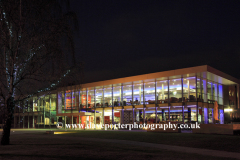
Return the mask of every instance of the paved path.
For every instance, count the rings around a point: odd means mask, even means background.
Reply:
[[[135,145],[139,146],[150,147],[160,149],[172,150],[173,151],[189,153],[194,153],[198,154],[211,156],[218,157],[233,158],[240,159],[240,153],[235,152],[231,152],[214,150],[205,149],[197,148],[184,147],[180,146],[176,146],[161,144],[157,144],[144,142],[132,141],[122,140],[110,139],[106,139],[88,138],[83,138],[83,140],[101,142],[118,143],[122,144],[131,145]]]

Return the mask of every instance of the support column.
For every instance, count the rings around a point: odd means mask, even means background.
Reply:
[[[213,99],[214,101],[213,92],[213,82],[211,82],[211,97],[210,95],[212,101]]]
[[[79,114],[81,111],[81,106],[80,108],[81,104],[81,97],[80,93],[81,95],[80,88],[78,92],[79,92],[78,95],[78,100],[79,98],[78,102],[79,100],[78,109]]]
[[[132,108],[132,123],[134,124],[135,119],[134,108]]]
[[[203,92],[204,98],[204,102],[208,102],[207,97],[207,80],[202,80],[203,84],[203,88],[204,94]]]
[[[86,107],[88,110],[88,88],[86,88]]]
[[[51,95],[49,95],[49,127],[51,130]]]
[[[94,127],[95,125],[94,130],[96,130],[96,88],[94,86]]]
[[[71,116],[72,122],[73,125],[73,115]]]
[[[71,91],[71,114],[73,111],[73,90],[69,90]],[[50,96],[49,95],[49,97],[50,97]]]
[[[143,81],[143,102],[145,108],[145,85]],[[140,90],[139,94],[141,92]]]
[[[144,123],[142,124],[145,124],[145,107],[143,107],[143,117]]]
[[[164,100],[165,99],[164,94],[164,83],[162,83],[162,100]]]
[[[64,90],[64,109],[66,109],[66,90]]]
[[[170,122],[170,94],[169,85],[169,81],[170,81],[168,77],[168,108],[169,106],[168,111],[168,119]]]
[[[45,111],[46,113],[45,106],[45,97],[44,95],[43,102],[43,109],[44,117],[43,118],[44,128],[45,130]]]
[[[120,92],[121,90],[120,95],[120,102],[121,100],[120,105],[122,106],[121,119],[121,123],[124,124],[124,109],[123,105],[124,107],[123,102],[123,84],[122,82],[121,87]]]
[[[105,107],[104,94],[104,87],[103,85],[102,93],[103,97],[102,95],[103,99],[103,103],[102,101],[103,105],[101,106]]]
[[[185,118],[184,115],[184,104],[182,107],[182,122],[184,123]]]
[[[156,107],[158,103],[157,102],[158,99],[157,96],[158,98],[157,93],[157,82],[155,78],[155,105]]]
[[[124,124],[124,109],[122,107],[121,114],[121,123]]]
[[[79,123],[77,124],[80,124],[80,128],[78,129],[82,129],[81,126],[80,119],[80,115],[78,115],[78,121]]]
[[[200,121],[198,120],[199,114],[199,109],[198,102],[197,100],[196,114],[197,118],[197,122],[200,123],[201,123],[201,115],[200,117]],[[198,90],[197,85],[197,75],[196,73],[195,78],[196,92],[196,101],[197,99],[197,88]]]
[[[157,96],[158,98],[157,93],[157,82],[155,78],[155,121],[157,124],[157,118],[158,120],[157,115],[158,103],[158,99]]]
[[[139,104],[141,105],[142,100],[141,99],[141,85],[139,85]]]
[[[106,125],[105,124],[104,115],[104,109],[103,107],[103,111],[102,114],[103,112],[102,124]]]
[[[157,107],[155,107],[155,123],[157,123]]]
[[[183,89],[183,78],[181,78],[182,94],[182,121],[184,124],[184,109],[185,103],[186,103],[188,102],[184,102]]]
[[[132,81],[132,104],[133,106],[134,98],[134,85]]]
[[[112,130],[114,130],[114,105],[113,92],[113,84],[112,86]]]

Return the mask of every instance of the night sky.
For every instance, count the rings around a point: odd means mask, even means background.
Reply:
[[[211,66],[228,74],[240,79],[239,71],[240,67],[240,1],[222,1],[218,0],[214,1],[159,1],[147,0],[143,1],[139,0],[134,1],[128,0],[113,0],[109,1],[105,0],[71,0],[71,9],[77,14],[79,22],[79,30],[75,37],[77,60],[85,63],[84,71],[85,75],[85,82],[91,82],[136,75],[157,72],[174,69],[197,66],[206,64]]]

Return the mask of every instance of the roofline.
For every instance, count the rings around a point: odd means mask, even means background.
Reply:
[[[207,71],[217,75],[224,78],[234,82],[238,84],[240,84],[240,80],[225,73],[212,67],[208,65],[206,65],[207,67]]]
[[[201,65],[203,66],[198,66],[186,68],[171,70],[159,72],[152,73],[139,75],[127,77],[120,78],[107,80],[95,82],[87,83],[79,85],[71,86],[67,87],[67,89],[71,89],[74,87],[82,88],[86,88],[100,86],[106,86],[106,85],[122,83],[137,81],[150,79],[154,79],[164,77],[168,77],[172,76],[188,74],[192,73],[209,72],[210,72],[219,76],[225,78],[238,84],[239,84],[240,81],[237,79],[229,75],[218,70],[207,65]]]

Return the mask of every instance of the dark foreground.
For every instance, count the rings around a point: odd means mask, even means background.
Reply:
[[[180,134],[176,133],[172,134],[164,133],[132,132],[110,131],[78,131],[77,133],[50,135],[52,134],[45,134],[46,130],[14,130],[11,134],[11,145],[7,146],[0,146],[0,159],[74,159],[78,158],[85,159],[141,159],[202,159],[227,159],[223,157],[221,157],[189,153],[169,150],[146,146],[138,144],[138,142],[145,142],[189,147],[211,149],[223,151],[240,152],[240,136],[212,135],[190,134]],[[135,142],[133,144],[114,142],[118,139]],[[109,139],[112,140],[110,143]],[[107,139],[106,141],[102,139]]]

